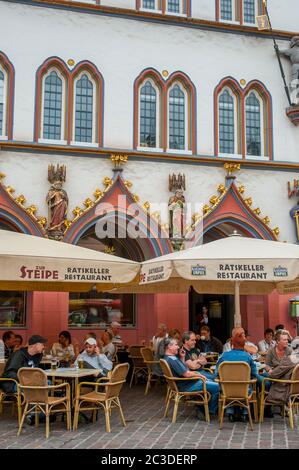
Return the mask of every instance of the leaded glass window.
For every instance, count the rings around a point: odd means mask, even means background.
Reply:
[[[147,147],[157,147],[156,123],[157,125],[157,93],[151,82],[149,80],[141,87],[140,94],[140,145]]]
[[[244,7],[243,5],[244,11],[244,22],[247,23],[255,23],[255,15],[256,17],[255,8],[255,1],[257,0],[244,0]]]
[[[222,20],[227,20],[232,21],[233,19],[233,13],[232,0],[221,0],[221,9],[220,16]]]
[[[234,117],[234,100],[228,91],[229,90],[224,90],[221,94],[219,98],[219,149],[220,153],[235,153],[235,140]]]
[[[183,92],[177,84],[171,90],[169,94],[169,149],[179,149],[181,150],[185,149],[185,96]]]
[[[58,75],[56,71],[52,71],[45,79],[44,90],[44,108],[43,131],[43,138],[47,139],[56,140],[61,140],[62,111],[62,79]]]
[[[155,0],[143,0],[143,8],[151,9],[155,9]]]
[[[168,12],[176,13],[180,13],[180,1],[182,0],[168,0]]]
[[[0,135],[3,135],[4,133],[4,91],[4,74],[0,69]]]
[[[245,107],[246,111],[246,150],[247,155],[261,156],[261,117],[260,102],[253,91],[249,95],[246,99]]]
[[[76,83],[75,112],[75,142],[92,142],[93,118],[93,84],[85,73]]]

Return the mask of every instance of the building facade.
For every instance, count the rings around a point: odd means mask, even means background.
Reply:
[[[298,153],[299,134],[296,125],[296,107],[290,107],[285,93],[270,31],[257,29],[256,16],[265,14],[265,6],[261,0],[74,0],[0,1],[0,228],[42,236],[55,236],[66,242],[102,250],[139,261],[168,253],[177,247],[169,238],[169,208],[174,186],[169,187],[169,176],[184,175],[184,186],[179,186],[189,211],[182,238],[193,232],[189,246],[227,236],[235,230],[246,236],[297,243],[298,218],[289,215],[296,201],[288,196],[297,195]],[[208,305],[214,334],[224,340],[228,337],[233,321],[233,303],[230,296],[200,295],[192,291],[184,294],[124,295],[116,296],[93,292],[86,294],[0,292],[0,329],[16,328],[25,338],[32,332],[43,334],[54,340],[60,330],[68,329],[78,341],[89,330],[102,331],[111,320],[121,320],[123,340],[132,344],[151,337],[160,321],[183,330],[194,327],[196,315],[204,304]],[[241,300],[243,322],[255,340],[261,339],[264,329],[283,322],[295,335],[296,323],[288,317],[289,297],[274,293],[268,296],[243,296]],[[297,35],[299,7],[297,0],[271,0],[268,7],[275,38],[280,49],[288,49],[292,38]],[[60,182],[66,195],[62,197],[62,187],[51,186],[58,203],[64,200],[65,218],[52,207],[48,165],[65,166],[66,178]],[[138,236],[124,236],[121,230],[134,218],[127,206],[137,207]],[[281,55],[287,82],[291,81],[294,62]],[[114,229],[114,236],[98,238],[97,226]]]

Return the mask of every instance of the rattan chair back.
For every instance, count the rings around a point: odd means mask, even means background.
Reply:
[[[248,397],[249,389],[249,383],[240,383],[250,381],[251,370],[249,365],[244,362],[237,362],[222,362],[219,367],[219,376],[223,394],[225,395],[227,399],[233,398],[240,399]]]
[[[27,387],[33,387],[28,389],[26,388],[22,389],[26,402],[33,403],[48,403],[48,389],[39,389],[34,387],[48,387],[47,375],[42,369],[36,368],[22,368],[18,370],[18,375],[19,385]]]
[[[297,364],[293,370],[291,378],[292,381],[299,381],[299,364]],[[298,395],[299,393],[299,382],[297,383],[291,384],[290,391],[290,395]]]
[[[105,399],[109,399],[113,398],[118,397],[122,388],[124,383],[125,383],[129,368],[129,364],[128,363],[124,363],[122,364],[118,364],[113,370],[110,378],[108,384],[105,384],[105,394],[106,392]]]

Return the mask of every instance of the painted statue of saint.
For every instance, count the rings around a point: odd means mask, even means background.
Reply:
[[[52,232],[63,232],[64,226],[64,222],[67,216],[68,202],[68,197],[66,192],[62,188],[62,181],[55,181],[51,187],[49,191],[47,196],[46,201],[48,205],[48,230]]]
[[[168,206],[169,214],[169,234],[170,238],[175,238],[180,239],[184,237],[185,229],[185,198],[182,190],[177,190],[173,196],[169,200]]]
[[[295,36],[290,40],[290,45],[288,49],[280,50],[280,54],[285,56],[289,58],[291,62],[292,66],[291,78],[290,87],[291,89],[298,88],[299,84],[298,85],[299,75],[299,36]]]

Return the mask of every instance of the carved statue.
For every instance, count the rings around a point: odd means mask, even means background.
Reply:
[[[183,191],[179,189],[175,192],[174,196],[170,197],[168,204],[169,214],[169,234],[170,238],[176,239],[180,239],[184,238],[185,230],[185,198],[183,194]]]
[[[295,89],[299,87],[299,86],[298,82],[294,82],[294,80],[299,79],[299,36],[295,36],[290,40],[290,45],[288,49],[280,50],[280,54],[284,55],[289,58],[292,64],[291,78],[290,87],[291,89]]]
[[[51,237],[55,238],[59,238],[63,235],[64,229],[64,222],[67,218],[68,202],[68,197],[66,192],[62,189],[62,185],[66,178],[66,167],[57,165],[56,170],[53,165],[49,165],[48,170],[48,179],[52,184],[52,185],[47,195],[46,200],[48,207],[48,232]]]

